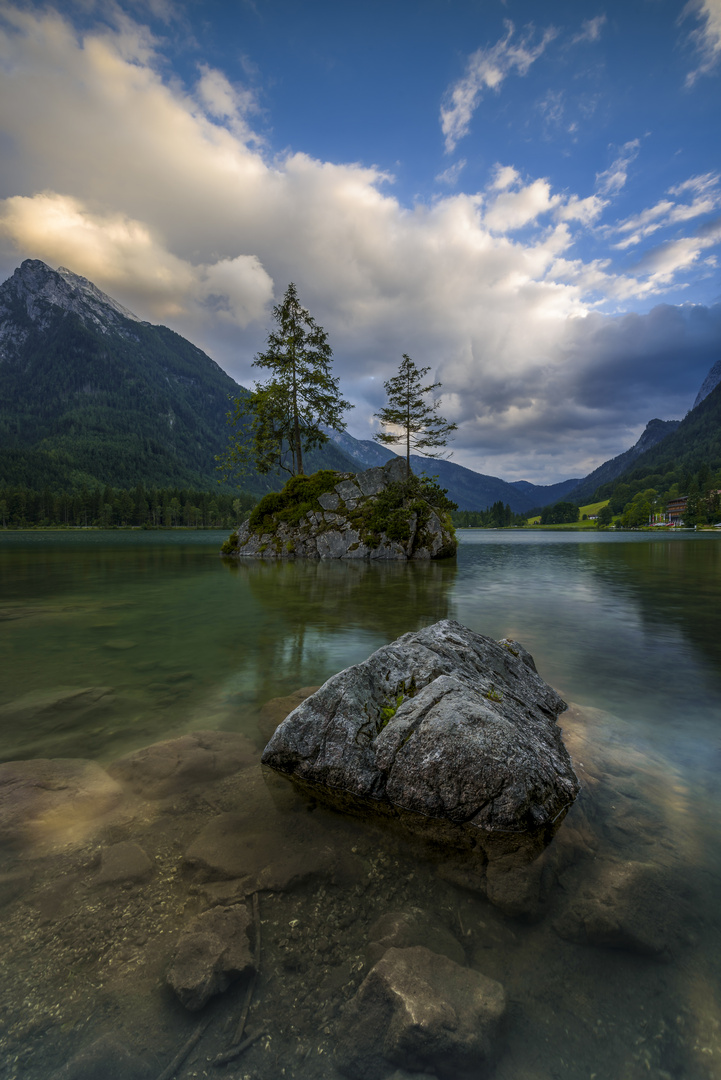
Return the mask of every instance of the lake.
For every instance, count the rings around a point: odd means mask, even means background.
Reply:
[[[208,767],[207,781],[128,783],[89,815],[77,799],[66,819],[41,821],[0,848],[0,901],[5,935],[0,986],[0,1074],[11,1080],[45,1080],[72,1060],[63,1077],[104,1077],[111,1059],[123,1078],[158,1077],[192,1034],[199,1034],[176,1076],[337,1078],[344,1006],[368,972],[379,919],[401,911],[414,944],[454,939],[468,967],[502,983],[508,1001],[496,1062],[478,1073],[502,1080],[675,1078],[707,1080],[721,1076],[721,950],[718,895],[721,884],[721,536],[708,534],[465,531],[455,560],[427,565],[248,561],[239,565],[217,557],[224,532],[0,532],[0,762],[48,758],[85,759],[119,776],[112,763],[144,747],[200,731],[227,732],[239,760],[225,772],[220,752]],[[554,842],[537,909],[512,917],[449,874],[442,861],[372,823],[343,818],[303,800],[282,779],[264,779],[258,764],[263,744],[300,689],[314,687],[398,635],[447,617],[494,638],[514,637],[533,654],[539,672],[572,706],[558,719],[584,788]],[[165,985],[165,972],[179,934],[201,910],[245,896],[225,846],[214,862],[197,853],[199,835],[209,849],[229,826],[256,876],[263,950],[246,1029],[259,1038],[220,1073],[210,1063],[227,1044],[244,1002],[243,979],[196,1014],[187,1014]],[[108,848],[127,854],[130,842],[149,860],[125,876],[109,873]],[[620,924],[599,929],[598,905],[623,906]],[[389,1065],[387,1078],[412,1076]]]

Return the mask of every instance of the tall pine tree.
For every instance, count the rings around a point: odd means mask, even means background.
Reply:
[[[406,442],[407,477],[411,475],[410,460],[411,449],[427,457],[438,458],[442,454],[434,451],[447,445],[449,434],[458,427],[436,414],[440,403],[438,398],[429,405],[424,398],[441,386],[440,382],[423,386],[422,382],[430,367],[418,368],[407,354],[403,354],[403,358],[397,375],[384,383],[389,403],[375,415],[384,427],[400,429],[395,432],[381,432],[374,435],[376,440],[386,445]]]
[[[234,411],[228,418],[237,430],[221,466],[226,472],[236,467],[247,472],[250,467],[263,474],[280,467],[294,475],[303,473],[303,453],[329,441],[321,427],[344,430],[343,414],[353,406],[341,397],[338,380],[331,375],[332,351],[325,331],[300,304],[295,284],[288,285],[283,302],[272,309],[276,328],[270,331],[265,351],[256,356],[253,366],[270,370],[271,376],[246,397],[234,399]],[[245,427],[250,416],[250,431]]]

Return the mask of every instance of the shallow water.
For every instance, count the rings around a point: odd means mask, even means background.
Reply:
[[[131,750],[198,730],[223,730],[247,737],[241,771],[159,796],[140,791],[92,821],[78,818],[7,849],[0,872],[0,896],[5,932],[0,999],[0,1074],[41,1080],[107,1032],[114,1032],[154,1078],[197,1026],[162,984],[177,934],[209,901],[207,879],[228,879],[226,871],[189,864],[187,853],[197,835],[230,813],[237,833],[272,851],[277,881],[260,892],[264,950],[247,1030],[267,1032],[225,1076],[336,1077],[344,1006],[370,967],[367,946],[379,915],[416,909],[459,941],[469,967],[503,983],[509,1001],[505,1030],[491,1074],[499,1080],[721,1076],[718,896],[720,873],[721,538],[714,535],[584,534],[463,531],[457,561],[426,566],[249,562],[236,567],[217,558],[221,533],[0,533],[0,759],[85,758],[107,765]],[[273,719],[264,703],[319,683],[402,633],[448,616],[494,638],[515,637],[534,655],[539,672],[575,706],[559,719],[585,788],[551,848],[562,852],[535,923],[507,916],[479,893],[454,886],[437,860],[423,857],[398,837],[307,805],[282,782],[264,784],[256,763]],[[599,870],[624,864],[649,869],[668,891],[669,922],[655,928],[669,939],[655,956],[568,939],[568,905],[587,888],[600,895]],[[206,1007],[212,1022],[176,1075],[188,1077],[218,1074],[210,1067],[242,1005],[242,983]],[[99,885],[99,861],[106,846],[131,838],[157,865],[150,879]],[[287,861],[299,852],[316,873],[294,882]]]

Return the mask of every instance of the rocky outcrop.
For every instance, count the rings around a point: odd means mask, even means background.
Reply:
[[[338,673],[302,703],[281,723],[263,752],[262,762],[339,807],[363,813],[373,808],[398,819],[422,836],[460,847],[481,849],[490,858],[506,857],[513,852],[532,859],[546,846],[579,792],[579,785],[555,720],[566,704],[538,675],[532,658],[517,642],[495,641],[447,619],[381,647],[367,661]]]
[[[384,1080],[393,1064],[408,1070],[430,1072],[444,1080],[474,1080],[484,1074],[496,1053],[500,1025],[505,1009],[505,993],[500,983],[421,946],[407,948],[390,948],[365,979],[344,1013],[344,1033],[339,1050],[342,1071],[355,1080]]]
[[[406,468],[404,460],[396,456],[384,466],[371,468],[358,474],[327,473],[327,490],[313,493],[308,508],[300,515],[288,514],[282,504],[283,492],[278,496],[268,496],[268,513],[263,513],[265,499],[224,546],[223,554],[233,557],[294,558],[372,560],[426,560],[452,556],[456,551],[456,540],[447,515],[410,490],[404,493],[400,490],[406,481]],[[374,514],[380,495],[395,487],[398,491],[397,505],[389,505],[385,521]]]

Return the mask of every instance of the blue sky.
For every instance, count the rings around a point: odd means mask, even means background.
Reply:
[[[633,0],[623,3],[432,0],[392,4],[265,0],[98,3],[82,0],[58,5],[0,4],[0,270],[4,278],[27,256],[86,275],[145,319],[169,325],[200,345],[241,383],[253,382],[252,358],[265,342],[272,307],[293,279],[304,303],[328,331],[344,393],[357,405],[347,419],[352,435],[371,437],[387,380],[406,351],[443,383],[443,413],[459,425],[452,459],[485,473],[548,483],[585,472],[633,443],[649,419],[683,416],[710,366],[721,356],[721,290],[718,261],[721,238],[721,0]]]

